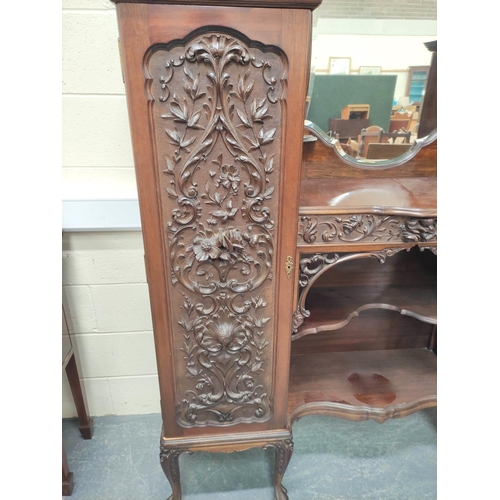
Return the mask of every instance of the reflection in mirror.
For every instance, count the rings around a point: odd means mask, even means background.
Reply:
[[[388,13],[387,4],[381,5],[377,2],[370,2],[362,8],[359,3],[339,2],[335,0],[325,0],[314,13],[311,76],[307,100],[307,120],[312,123],[305,127],[312,133],[308,140],[320,139],[334,147],[344,159],[356,166],[401,164],[401,160],[413,156],[418,149],[436,138],[435,119],[428,110],[431,98],[426,102],[426,89],[433,79],[431,68],[436,66],[435,45],[437,29],[436,0],[428,0],[418,3],[394,3]],[[435,107],[435,89],[431,97]]]

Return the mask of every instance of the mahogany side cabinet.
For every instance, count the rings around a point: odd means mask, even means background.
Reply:
[[[171,500],[181,500],[179,454],[198,451],[229,452],[268,446],[276,451],[274,486],[276,500],[289,498],[281,482],[293,450],[292,422],[310,413],[326,413],[355,420],[370,418],[380,421],[435,405],[435,295],[435,238],[436,213],[431,199],[433,170],[419,164],[435,161],[435,148],[428,146],[407,159],[417,167],[396,167],[407,184],[397,184],[406,197],[392,214],[364,199],[357,205],[330,202],[342,190],[384,184],[372,192],[392,197],[387,168],[367,176],[337,173],[356,170],[320,139],[304,144],[304,122],[310,67],[312,12],[322,0],[114,0],[116,4],[120,46],[136,172],[161,398],[160,462],[172,488]],[[316,168],[328,156],[344,169]],[[427,193],[424,200],[415,204],[419,192]],[[358,326],[354,316],[366,317]],[[417,160],[425,149],[427,160]]]

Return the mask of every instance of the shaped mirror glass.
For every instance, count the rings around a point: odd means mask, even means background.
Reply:
[[[433,96],[425,98],[432,84],[431,67],[435,68],[437,61],[437,0],[423,0],[418,3],[397,2],[388,7],[387,3],[369,2],[365,4],[324,0],[314,12],[310,82],[307,100],[306,140],[321,140],[336,149],[346,162],[362,168],[386,168],[399,165],[414,155],[420,148],[436,139],[435,87],[430,90]]]

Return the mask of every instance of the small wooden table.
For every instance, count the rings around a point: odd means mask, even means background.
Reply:
[[[81,434],[84,439],[91,439],[93,431],[93,421],[89,414],[85,391],[80,381],[73,344],[70,336],[65,312],[63,306],[62,313],[62,367],[66,372],[75,404],[80,424],[79,429]],[[72,494],[73,486],[73,474],[69,469],[68,462],[63,442],[62,447],[62,496],[68,496]]]

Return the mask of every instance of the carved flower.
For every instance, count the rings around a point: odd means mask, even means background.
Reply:
[[[230,252],[242,252],[244,245],[244,241],[242,235],[238,229],[219,230],[219,240],[222,247],[226,249]]]
[[[239,174],[238,168],[233,165],[222,165],[220,168],[220,173],[219,177],[215,183],[218,188],[221,185],[227,189],[232,188],[234,194],[238,194],[238,186],[241,181]]]
[[[211,53],[214,58],[221,58],[224,54],[227,38],[220,35],[212,35],[210,38],[210,42],[208,43],[209,49]]]
[[[197,235],[193,240],[192,247],[195,257],[198,261],[205,261],[209,259],[215,259],[219,257],[221,252],[220,253],[219,243],[217,237],[213,236],[209,237],[203,234],[204,235]]]
[[[197,261],[202,262],[211,259],[220,259],[227,262],[233,259],[238,259],[239,255],[242,251],[246,243],[246,241],[238,229],[219,230],[216,234],[209,230],[205,231],[203,228],[193,239],[192,244],[187,247],[188,252],[192,250]]]

